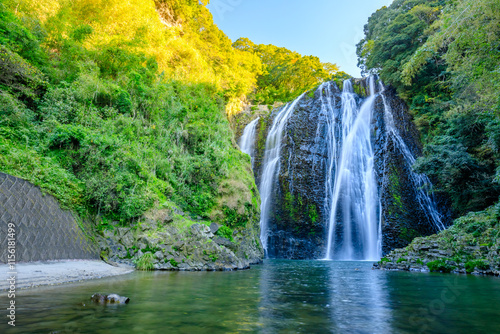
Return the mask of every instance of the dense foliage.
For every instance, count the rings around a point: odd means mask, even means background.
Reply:
[[[317,86],[323,82],[337,78],[346,78],[349,76],[343,72],[339,72],[338,68],[335,64],[327,63],[322,63],[318,57],[312,56],[303,56],[296,52],[291,51],[285,48],[272,45],[255,44],[247,38],[240,38],[232,44],[235,48],[257,56],[261,59],[263,67],[263,72],[257,78],[257,88],[250,98],[257,104],[265,104],[270,105],[276,102],[287,102],[293,100],[301,94]]]
[[[237,209],[244,224],[258,214],[258,196],[250,169],[249,158],[237,150],[225,111],[235,106],[241,97],[251,92],[261,67],[259,57],[233,48],[229,39],[214,25],[210,14],[204,5],[195,0],[148,1],[144,0],[120,1],[66,0],[1,0],[0,5],[0,171],[29,180],[60,200],[63,205],[84,214],[89,212],[125,222],[138,218],[151,208],[168,204],[178,206],[195,216],[217,219],[230,225]],[[231,196],[235,204],[228,206],[223,196]]]
[[[359,62],[365,72],[377,72],[385,83],[393,85],[408,102],[424,142],[424,156],[417,161],[415,168],[431,176],[437,184],[437,190],[447,195],[451,200],[455,214],[461,215],[470,211],[481,210],[496,202],[500,193],[498,172],[500,157],[500,94],[500,2],[493,0],[395,0],[391,6],[382,8],[371,16],[365,28],[365,37],[358,45]]]

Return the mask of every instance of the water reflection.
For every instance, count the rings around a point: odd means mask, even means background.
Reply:
[[[268,262],[261,268],[260,283],[260,293],[261,299],[259,305],[260,316],[259,321],[263,333],[273,333],[285,331],[308,332],[316,332],[320,329],[327,331],[331,326],[327,310],[329,302],[329,283],[327,279],[329,272],[329,268],[319,261],[286,261],[274,260]]]
[[[329,272],[331,291],[331,314],[336,328],[341,332],[346,332],[352,329],[352,323],[356,324],[357,331],[367,333],[391,333],[390,325],[391,311],[388,301],[386,276],[379,271],[369,270],[361,270],[366,268],[366,263],[346,262],[329,262]]]
[[[272,265],[264,266],[261,271],[260,284],[261,301],[259,305],[260,315],[259,320],[265,333],[273,333],[289,330],[314,333],[319,332],[349,332],[353,331],[371,333],[391,333],[390,322],[391,310],[387,301],[386,279],[383,272],[369,270],[370,264],[361,262],[305,261],[290,262],[284,261],[275,261]]]
[[[498,278],[492,277],[479,277],[471,275],[446,275],[431,273],[409,273],[389,272],[387,276],[388,288],[388,297],[391,302],[394,311],[391,326],[403,333],[500,333],[500,282]]]

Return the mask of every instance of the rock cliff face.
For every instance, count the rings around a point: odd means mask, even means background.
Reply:
[[[441,228],[445,226],[448,219],[444,213],[446,208],[441,207],[440,212],[436,212],[437,201],[430,197],[424,198],[427,194],[423,193],[421,188],[429,189],[430,182],[425,176],[417,175],[411,170],[415,157],[421,156],[421,144],[419,140],[419,134],[408,111],[408,107],[396,94],[393,89],[390,88],[381,93],[386,102],[386,107],[382,98],[379,99],[374,112],[374,119],[380,130],[381,138],[375,148],[379,166],[378,171],[380,183],[380,197],[382,208],[382,246],[384,255],[395,248],[403,247],[409,244],[415,237],[429,235],[439,230],[434,221],[432,215],[439,214],[441,222]],[[389,129],[387,112],[390,111],[393,122],[393,126],[397,133],[393,134]]]
[[[329,172],[333,180],[337,171],[328,165],[330,132],[335,132],[336,147],[340,149],[342,145],[341,129],[334,125],[332,131],[332,110],[334,123],[341,123],[342,94],[342,83],[331,83],[321,86],[318,90],[309,92],[300,98],[284,127],[280,150],[279,165],[271,198],[271,207],[267,223],[268,227],[268,257],[300,259],[321,258],[325,256],[330,211],[328,203],[331,199],[326,184]],[[392,89],[385,89],[377,83],[370,125],[371,143],[374,153],[374,169],[380,206],[377,210],[382,233],[381,240],[384,254],[397,247],[405,246],[415,237],[434,233],[437,229],[435,203],[422,189],[428,179],[424,177],[418,177],[411,169],[414,159],[421,154],[419,136],[403,101],[398,98]],[[257,185],[261,188],[267,134],[280,110],[273,111],[268,117],[261,117],[256,130],[254,160],[254,172]],[[362,105],[369,93],[368,79],[352,80],[357,104]],[[331,108],[324,108],[327,97]]]
[[[269,242],[268,253],[270,257],[302,259],[307,258],[318,258],[323,257],[326,239],[326,221],[328,217],[328,213],[325,208],[326,188],[325,184],[327,167],[327,116],[322,107],[322,102],[319,96],[320,92],[316,91],[314,95],[305,95],[297,104],[294,111],[285,127],[280,159],[280,168],[278,174],[278,183],[275,188],[271,199],[274,204],[269,223]],[[340,103],[339,92],[337,87],[335,103]]]

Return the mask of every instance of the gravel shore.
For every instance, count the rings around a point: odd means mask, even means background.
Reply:
[[[85,280],[102,278],[127,274],[133,272],[135,268],[129,267],[115,267],[101,261],[93,260],[63,260],[61,261],[49,261],[25,263],[16,264],[14,272],[17,273],[15,281],[15,285],[16,289],[24,289],[47,285],[55,285],[72,282],[76,282]],[[0,291],[8,290],[10,277],[14,275],[7,264],[0,264]]]

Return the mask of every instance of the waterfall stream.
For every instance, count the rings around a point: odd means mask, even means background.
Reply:
[[[332,196],[329,204],[328,239],[327,244],[326,259],[347,260],[375,260],[380,258],[381,252],[379,240],[379,200],[374,168],[374,153],[372,149],[370,127],[375,99],[375,83],[372,76],[369,83],[370,89],[370,95],[359,107],[356,101],[351,82],[349,81],[344,82],[341,111],[341,138],[335,140],[342,143],[339,156],[333,148],[329,153],[330,165],[336,164],[335,173],[327,173],[327,184],[332,189],[328,191]],[[334,132],[336,127],[330,127],[329,132]],[[331,124],[335,124],[334,119]]]
[[[412,169],[412,167],[416,160],[401,136],[396,126],[395,126],[393,114],[384,94],[381,94],[383,100],[386,129],[388,135],[393,141],[396,147],[402,156],[407,165],[407,167],[410,172],[411,180],[413,188],[417,190],[417,199],[423,211],[427,213],[427,217],[428,223],[438,231],[444,230],[445,226],[443,223],[434,198],[432,194],[432,184],[428,177],[424,174],[415,173]],[[380,87],[382,92],[386,89],[381,82]]]
[[[254,149],[255,137],[256,127],[258,122],[260,118],[256,118],[256,119],[249,123],[244,129],[242,137],[241,137],[239,145],[242,152],[247,154],[251,156],[252,162],[252,168],[254,164]]]
[[[285,127],[288,119],[292,113],[297,103],[298,103],[305,93],[291,103],[282,108],[276,116],[267,137],[264,156],[263,169],[259,190],[261,198],[261,212],[260,225],[261,231],[260,238],[264,249],[267,255],[267,248],[269,235],[269,231],[268,227],[272,201],[272,195],[275,188],[276,179],[280,166],[279,162],[280,158],[281,146],[282,139]]]

